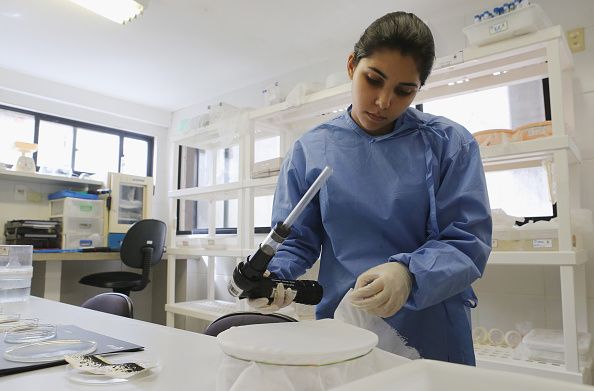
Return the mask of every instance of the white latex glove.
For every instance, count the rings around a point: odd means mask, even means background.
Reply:
[[[358,308],[363,309],[372,314],[385,318],[392,316],[406,303],[412,287],[412,281],[410,273],[406,267],[400,263],[396,262],[388,262],[371,268],[359,276],[356,282],[355,287],[351,295],[351,304]]]
[[[248,299],[248,303],[250,307],[259,312],[267,314],[276,312],[282,308],[287,306],[292,303],[296,296],[297,292],[289,288],[285,289],[283,283],[278,283],[275,290],[274,290],[272,302],[269,303],[269,298]]]

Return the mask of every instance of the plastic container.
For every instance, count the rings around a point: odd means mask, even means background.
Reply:
[[[77,249],[89,247],[97,247],[104,246],[103,223],[103,218],[68,217],[61,218],[53,218],[53,220],[61,221],[61,249]]]
[[[539,5],[532,4],[526,7],[523,7],[507,13],[487,19],[464,28],[463,31],[467,38],[469,46],[481,46],[518,36],[537,31],[552,25],[550,20]]]
[[[511,136],[511,142],[526,141],[552,136],[552,125],[551,121],[543,121],[541,122],[536,122],[527,124],[520,127],[516,128]]]
[[[509,142],[512,135],[513,131],[509,129],[493,129],[489,130],[486,130],[473,133],[473,136],[477,142],[481,146],[489,146],[503,144]]]
[[[255,163],[252,165],[251,178],[253,179],[273,176],[278,175],[281,166],[283,161],[283,157],[279,157]]]
[[[104,242],[102,234],[92,233],[90,234],[62,234],[62,249],[78,249],[94,247],[104,247]]]
[[[50,218],[63,217],[72,217],[95,218],[102,218],[104,211],[104,200],[92,200],[73,198],[61,198],[63,199],[51,200],[50,203]]]
[[[504,337],[505,343],[508,347],[514,348],[518,346],[522,341],[522,335],[516,330],[511,330],[506,332]]]
[[[33,271],[32,264],[33,246],[9,245],[0,246],[0,303],[9,302],[26,301],[30,295],[31,280]]]
[[[473,342],[476,344],[487,344],[488,342],[488,334],[487,330],[483,327],[478,326],[480,327],[477,327],[473,328],[472,332]]]
[[[503,345],[504,343],[504,333],[501,329],[493,328],[489,330],[488,335],[488,339],[491,344],[495,346]]]
[[[564,352],[564,339],[562,330],[542,329],[533,329],[523,337],[523,344],[527,346],[528,348],[541,351],[558,352]],[[581,354],[586,354],[590,351],[591,339],[591,334],[584,332],[578,332],[578,352]]]
[[[556,225],[549,228],[537,227],[532,224],[528,224],[521,227],[515,227],[503,229],[493,229],[492,243],[493,251],[558,251],[558,233]]]
[[[85,235],[97,234],[101,235],[103,231],[103,219],[99,218],[69,217],[62,218],[53,218],[53,220],[61,221],[61,233],[66,234],[87,234]]]
[[[97,200],[99,195],[95,194],[91,194],[84,192],[79,192],[68,190],[63,190],[54,193],[48,194],[48,200],[55,200],[64,198],[68,197],[71,198],[86,199]]]

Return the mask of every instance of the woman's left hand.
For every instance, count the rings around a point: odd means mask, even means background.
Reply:
[[[398,262],[388,262],[369,269],[358,277],[353,291],[351,295],[351,302],[353,306],[363,309],[372,314],[385,318],[393,316],[406,302],[410,293],[412,285],[412,281],[410,273],[406,267]]]

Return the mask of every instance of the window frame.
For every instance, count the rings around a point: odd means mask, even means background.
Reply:
[[[176,235],[204,235],[208,234],[208,228],[196,228],[188,230],[180,230],[181,216],[180,210],[182,200],[178,199],[176,201]],[[182,158],[184,146],[180,145],[178,146],[177,173],[177,189],[181,189],[182,177]],[[236,235],[238,229],[231,227],[216,227],[215,234],[220,235]],[[228,205],[224,203],[224,220],[226,225],[228,218]],[[194,208],[192,216],[193,221],[196,221],[198,217],[198,208]],[[260,230],[265,230],[270,231],[270,227],[255,227],[256,234]],[[197,153],[196,157],[197,171],[199,173],[199,157]],[[227,158],[229,153],[227,148],[224,152],[225,158]],[[227,159],[225,159],[226,168],[228,163]]]
[[[83,172],[74,170],[77,130],[81,128],[92,131],[115,135],[119,137],[118,166],[118,172],[121,172],[122,164],[124,140],[125,137],[140,140],[147,142],[148,153],[147,156],[147,177],[153,177],[154,147],[154,137],[123,130],[89,123],[81,121],[68,119],[51,115],[36,112],[4,105],[0,105],[0,109],[31,115],[35,118],[34,138],[33,142],[37,144],[39,140],[40,122],[43,121],[56,123],[68,126],[72,126],[73,130],[73,145],[71,153],[71,166],[74,174],[79,175]],[[37,169],[39,169],[37,162],[37,152],[33,152],[33,156]]]

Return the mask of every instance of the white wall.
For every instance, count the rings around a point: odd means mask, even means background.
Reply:
[[[473,311],[473,323],[487,327],[498,327],[506,330],[514,328],[517,323],[528,321],[535,327],[562,328],[559,272],[557,267],[530,267],[488,266],[484,278],[475,284],[479,299],[479,307]],[[555,0],[537,0],[554,24],[559,24],[566,30],[585,26],[586,36],[586,51],[574,54],[575,68],[574,80],[576,128],[576,142],[581,151],[583,160],[581,167],[572,168],[572,172],[577,176],[572,197],[584,208],[594,210],[594,132],[591,127],[594,122],[594,48],[594,2],[590,0],[573,0],[565,3]],[[344,58],[313,65],[305,69],[274,77],[269,80],[214,98],[210,101],[200,103],[174,113],[171,132],[175,132],[177,124],[183,119],[192,117],[203,112],[208,104],[221,101],[244,107],[249,106],[254,107],[262,105],[261,89],[273,81],[280,81],[285,95],[297,82],[308,81],[323,82],[329,73],[345,70],[346,52]],[[427,18],[436,40],[438,57],[454,53],[466,46],[462,28],[472,23],[473,16],[480,11],[500,5],[503,1],[484,1],[477,3],[471,1],[465,10],[457,9]],[[588,264],[587,271],[590,331],[594,333],[594,286],[592,282],[594,275],[594,267]],[[594,257],[594,249],[589,249]]]
[[[154,162],[153,173],[156,185],[153,206],[153,217],[167,221],[167,179],[169,175],[167,139],[167,131],[171,122],[171,113],[166,111],[132,103],[49,81],[25,75],[5,69],[0,69],[0,104],[142,134],[154,137]],[[3,228],[5,220],[24,218],[37,218],[44,219],[49,217],[49,204],[47,200],[47,194],[64,188],[60,186],[0,180],[0,223]],[[107,290],[83,286],[77,282],[82,276],[96,272],[118,270],[122,270],[122,263],[117,261],[105,262],[64,262],[62,270],[62,301],[77,305],[93,295]],[[158,266],[153,274],[153,282],[145,291],[132,293],[137,318],[164,323],[165,281],[165,264]],[[29,191],[41,193],[42,201],[33,203],[14,200],[14,188],[17,184],[26,186]],[[35,263],[32,293],[41,297],[43,291],[43,280],[44,264]],[[153,300],[153,289],[157,298]],[[100,149],[96,156],[100,159]]]

